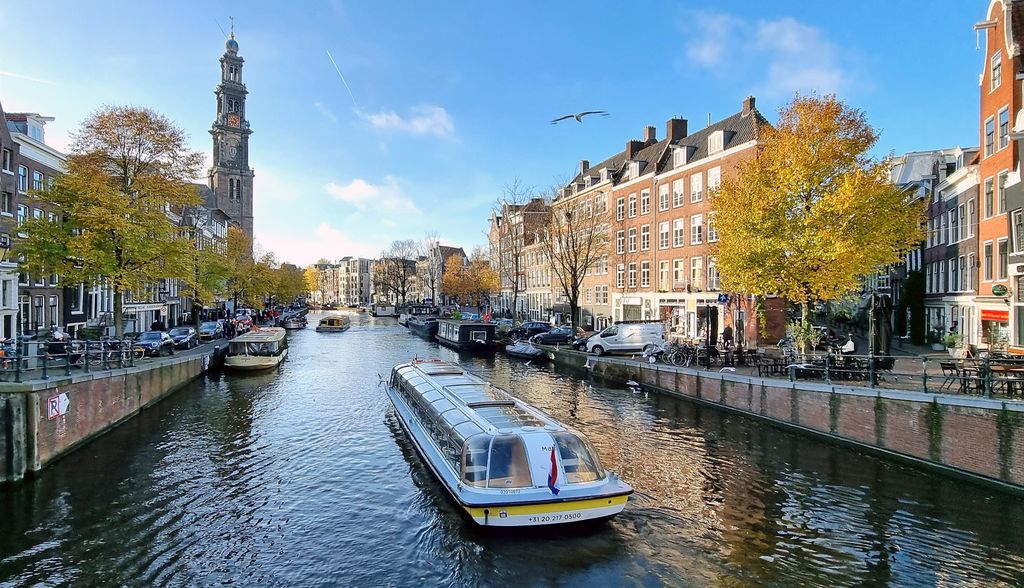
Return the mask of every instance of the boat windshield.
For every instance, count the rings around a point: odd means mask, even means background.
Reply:
[[[558,449],[562,468],[565,473],[565,479],[568,484],[592,482],[604,478],[605,474],[599,463],[596,452],[590,447],[588,443],[576,435],[568,432],[561,432],[551,434]]]
[[[271,356],[276,355],[278,348],[278,343],[276,342],[231,342],[229,348],[229,355],[235,355],[264,356]]]
[[[493,437],[490,448],[487,472],[487,488],[524,488],[532,486],[532,480],[524,444],[521,438],[515,435],[501,435]]]

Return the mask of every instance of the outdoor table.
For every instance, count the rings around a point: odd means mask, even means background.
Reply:
[[[993,379],[993,386],[998,382],[1001,386],[1006,388],[1007,395],[1011,397],[1019,390],[1024,391],[1024,365],[1016,364],[994,364],[990,366],[991,373],[1003,376],[1003,379]]]

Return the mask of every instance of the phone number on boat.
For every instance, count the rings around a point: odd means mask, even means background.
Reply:
[[[579,520],[583,518],[583,514],[579,512],[574,512],[572,513],[566,513],[546,515],[540,515],[531,517],[527,520],[531,523],[565,522],[566,521]]]

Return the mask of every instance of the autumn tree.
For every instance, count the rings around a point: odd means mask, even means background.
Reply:
[[[189,253],[191,272],[190,278],[185,280],[185,284],[192,292],[192,317],[197,329],[200,323],[202,307],[213,302],[223,295],[230,277],[230,268],[227,261],[225,244],[205,237],[203,229],[210,220],[209,212],[200,207],[188,207],[182,215],[182,225],[193,245]]]
[[[778,126],[761,126],[755,157],[739,166],[736,174],[726,178],[711,199],[720,240],[714,248],[725,289],[759,295],[775,294],[802,306],[803,324],[808,324],[810,303],[820,300],[832,300],[861,287],[861,278],[897,261],[922,240],[923,205],[889,182],[890,162],[869,155],[879,136],[862,113],[831,96],[798,96],[781,110]]]
[[[315,265],[311,265],[304,269],[304,284],[306,289],[309,293],[311,298],[316,302],[316,293],[320,291],[319,287],[321,276],[321,270]],[[322,302],[322,292],[320,301]]]
[[[227,244],[225,256],[229,276],[225,291],[227,297],[234,299],[236,310],[240,303],[252,306],[261,306],[265,296],[271,293],[277,286],[277,277],[274,272],[276,261],[272,253],[256,252],[257,258],[253,259],[254,249],[252,241],[240,228],[233,226],[228,229]]]
[[[203,159],[201,154],[188,149],[186,134],[165,117],[149,109],[124,106],[107,106],[92,114],[72,137],[65,173],[37,196],[52,203],[63,212],[64,222],[52,223],[42,219],[29,219],[20,230],[28,236],[16,247],[29,270],[57,273],[74,282],[92,283],[103,278],[113,291],[115,329],[119,337],[123,332],[123,292],[139,289],[161,278],[194,279],[191,250],[193,245],[167,217],[167,211],[198,204],[201,199],[190,180],[199,174]]]
[[[491,293],[497,291],[500,287],[500,281],[497,273],[492,267],[487,255],[482,248],[475,248],[467,264],[455,263],[450,260],[445,269],[442,279],[442,290],[464,303],[481,307],[488,301]]]
[[[372,266],[373,278],[379,294],[383,294],[387,298],[396,300],[398,304],[404,304],[417,276],[416,262],[421,252],[420,244],[414,240],[395,240],[381,254],[380,259]]]
[[[588,270],[605,254],[608,241],[606,226],[602,224],[603,217],[591,207],[584,206],[577,199],[555,196],[551,205],[552,212],[548,220],[543,246],[553,275],[570,306],[570,316],[573,321],[579,320],[579,303],[583,281]]]
[[[305,285],[306,281],[304,271],[296,265],[285,262],[276,268],[274,272],[276,276],[275,287],[271,293],[280,303],[290,303],[303,294],[306,290]]]

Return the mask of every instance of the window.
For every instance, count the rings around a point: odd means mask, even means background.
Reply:
[[[668,248],[669,244],[669,221],[664,221],[659,224],[659,248],[664,249]]]
[[[678,147],[673,149],[673,168],[678,168],[686,163],[686,147]]]
[[[961,204],[958,208],[958,232],[957,230],[958,242],[966,239],[968,234],[967,217],[967,208],[966,204]]]
[[[650,286],[650,261],[643,261],[640,265],[640,286],[645,288]]]
[[[984,256],[983,279],[990,282],[993,278],[994,265],[993,267],[993,242],[986,242],[984,245]]]
[[[1007,279],[1008,273],[1008,240],[1004,238],[998,241],[998,248],[997,246],[999,260],[998,271],[998,279],[1003,280]]]
[[[628,270],[628,284],[629,288],[637,288],[637,263],[629,263]]]
[[[709,291],[716,291],[721,289],[720,278],[717,268],[717,260],[713,257],[708,257],[707,278],[707,286]]]
[[[650,225],[642,225],[640,233],[640,251],[646,251],[650,249]]]
[[[984,217],[988,218],[994,215],[994,178],[987,178],[984,183]]]
[[[625,217],[625,198],[618,198],[616,206],[616,219],[622,221]]]
[[[997,185],[998,189],[997,196],[997,214],[1001,214],[1006,212],[1006,196],[1005,191],[1008,178],[1008,172],[1004,171],[998,175],[998,180]]]
[[[948,260],[949,283],[948,281],[949,291],[958,291],[959,287],[957,281],[958,276],[957,267],[957,258],[952,258]]]
[[[38,275],[36,276],[34,281],[34,285],[39,286],[45,286],[45,271],[40,271]]]
[[[998,148],[1001,149],[1005,148],[1009,143],[1009,112],[1007,107],[1005,107],[998,112]]]
[[[975,285],[976,275],[975,271],[976,263],[976,257],[974,253],[967,254],[966,272],[966,276],[962,286],[964,290],[971,291],[975,289]]]
[[[642,190],[640,197],[640,214],[646,214],[650,212],[650,190]]]
[[[637,232],[636,228],[628,228],[627,248],[629,252],[637,252]]]
[[[595,213],[600,214],[606,212],[607,208],[606,207],[607,200],[604,194],[600,194],[594,197],[594,209]]]
[[[616,252],[619,254],[623,254],[625,251],[625,231],[619,230],[616,235]]]
[[[659,211],[666,211],[669,207],[669,184],[663,184],[659,186]]]
[[[668,291],[670,288],[670,265],[669,261],[661,261],[659,264],[659,290],[664,291]]]
[[[9,192],[3,192],[0,198],[0,213],[11,215],[13,208],[13,195]]]
[[[690,202],[693,203],[700,202],[703,196],[702,191],[703,177],[701,173],[697,173],[690,177]]]
[[[990,91],[998,88],[1001,83],[1001,51],[998,51],[992,56],[990,64],[991,68],[990,77]]]
[[[47,218],[48,222],[53,223],[54,223],[58,222],[58,218],[56,214],[52,212],[48,212],[50,213],[47,213]]]
[[[18,191],[23,193],[28,190],[28,168],[22,165],[19,165],[18,170]]]
[[[958,262],[959,273],[958,282],[959,290],[968,290],[968,269],[966,256],[960,256]]]
[[[693,245],[703,243],[703,215],[693,215],[691,219],[690,244]]]
[[[608,285],[600,285],[595,287],[596,298],[597,298],[596,302],[600,304],[609,304],[609,289]]]
[[[33,215],[34,219],[40,220],[44,218],[44,211],[41,209],[37,208],[33,208]]]
[[[673,226],[673,246],[678,247],[682,246],[686,243],[684,242],[685,228],[684,219],[675,219]]]
[[[709,192],[713,191],[719,188],[721,181],[721,171],[720,167],[715,167],[708,170],[707,175],[707,185]]]
[[[1012,250],[1016,252],[1024,251],[1024,243],[1022,243],[1022,239],[1024,239],[1024,210],[1018,209],[1012,213],[1011,221],[1012,239]]]
[[[590,288],[586,288],[585,291],[585,303],[592,303],[593,299],[592,294],[592,289]]]
[[[684,188],[685,184],[683,179],[679,179],[672,182],[673,197],[673,207],[681,207],[684,203]]]
[[[967,237],[975,237],[975,228],[977,224],[975,199],[971,198],[968,203],[967,230]]]
[[[687,286],[685,275],[686,270],[685,265],[685,259],[676,259],[673,263],[673,276],[674,288],[683,288]]]
[[[17,207],[17,222],[18,226],[22,226],[27,219],[27,206],[20,204]]]
[[[625,285],[625,268],[624,264],[617,264],[616,273],[616,287],[622,289]]]
[[[949,241],[950,245],[956,242],[958,236],[957,217],[957,211],[955,207],[947,211],[948,223]]]
[[[42,190],[44,186],[43,187],[44,177],[40,171],[32,170],[32,190]]]
[[[12,151],[6,148],[2,150],[2,170],[7,172],[13,171],[12,164]]]
[[[994,118],[991,117],[985,121],[984,147],[985,151],[985,157],[991,156],[994,152],[995,142],[995,123]]]
[[[628,217],[632,218],[636,217],[637,213],[637,197],[634,193],[628,196]]]
[[[716,131],[709,136],[708,141],[708,153],[712,154],[723,150],[724,136],[723,131]]]
[[[707,242],[717,242],[718,240],[717,229],[715,223],[714,216],[711,214],[709,214],[707,224]]]
[[[703,266],[703,257],[695,256],[690,259],[690,283],[693,288],[697,289],[701,289],[703,284],[703,277],[704,273]]]

